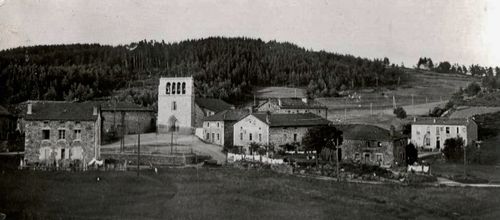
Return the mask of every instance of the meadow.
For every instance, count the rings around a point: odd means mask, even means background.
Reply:
[[[241,170],[229,167],[214,169],[203,168],[161,169],[158,174],[144,170],[138,178],[134,172],[100,172],[96,171],[81,173],[56,172],[8,171],[2,173],[0,184],[0,212],[6,213],[9,219],[461,219],[500,219],[500,189],[428,187],[342,183],[278,174],[268,170]]]

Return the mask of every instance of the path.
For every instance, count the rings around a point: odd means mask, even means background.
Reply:
[[[436,155],[440,155],[442,153],[439,151],[435,151],[437,152],[423,152],[418,154],[418,158],[420,158],[420,159]]]
[[[473,184],[461,183],[445,178],[441,177],[437,177],[437,183],[438,185],[442,185],[456,187],[472,187],[489,188],[500,188],[500,184]]]
[[[174,147],[181,151],[188,152],[191,150],[203,153],[209,155],[216,160],[221,164],[225,163],[225,154],[221,153],[222,147],[216,145],[204,143],[200,139],[193,135],[185,135],[175,134],[173,139]],[[165,154],[169,153],[171,148],[170,144],[171,140],[171,134],[166,134],[146,133],[140,135],[141,142],[141,146],[144,146],[152,148],[156,151],[158,151]],[[125,141],[125,147],[132,147],[136,146],[137,142],[137,134],[132,135],[126,135],[124,139]],[[120,141],[114,143],[101,146],[102,149],[120,149]]]

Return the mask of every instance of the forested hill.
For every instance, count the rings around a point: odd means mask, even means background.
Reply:
[[[310,51],[289,43],[265,42],[259,39],[215,37],[197,40],[189,40],[176,43],[168,43],[152,41],[143,41],[122,46],[109,46],[94,44],[81,44],[22,47],[0,51],[0,91],[3,103],[16,103],[31,99],[62,100],[86,100],[110,95],[114,90],[127,87],[134,81],[154,81],[160,76],[194,76],[197,88],[197,95],[209,97],[217,97],[229,100],[242,99],[249,96],[253,86],[299,86],[308,88],[308,94],[312,96],[331,96],[341,90],[379,85],[390,85],[398,83],[402,74],[402,69],[389,64],[389,59],[372,60],[321,51]],[[157,99],[150,94],[137,101],[144,105],[151,105]]]

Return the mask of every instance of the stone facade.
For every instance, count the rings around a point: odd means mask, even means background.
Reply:
[[[189,134],[193,133],[195,111],[194,110],[194,86],[192,77],[171,77],[167,78],[160,78],[158,90],[158,115],[157,126],[158,132],[164,133],[168,132],[172,128],[179,132]]]
[[[233,128],[233,142],[235,146],[242,146],[246,148],[253,142],[262,145],[266,145],[270,143],[269,129],[269,125],[259,119],[253,115],[249,115],[234,124]]]
[[[464,119],[462,123],[450,123],[451,121],[438,121],[433,120],[428,123],[419,122],[417,121],[411,124],[411,141],[416,147],[431,150],[441,149],[444,148],[444,143],[447,139],[461,137],[466,145],[472,144],[478,139],[477,134],[477,124],[473,121]],[[458,122],[458,120],[452,120],[454,122]]]
[[[391,167],[395,166],[404,165],[406,156],[405,152],[406,138],[402,138],[400,139],[375,141],[377,140],[354,140],[344,139],[342,145],[340,153],[342,160],[353,161],[359,163],[371,165],[375,165],[383,167]]]
[[[27,120],[24,125],[25,137],[25,160],[27,164],[40,163],[44,163],[57,164],[61,166],[66,162],[73,160],[79,160],[87,162],[95,158],[99,158],[99,147],[98,143],[99,133],[99,125],[98,121],[81,121],[37,120]]]
[[[203,124],[204,131],[203,132],[203,139],[207,142],[222,146],[224,145],[225,135],[225,130],[224,121],[204,121]]]
[[[201,107],[195,104],[194,107],[194,126],[197,127],[201,127],[203,126],[203,122],[204,118],[214,114],[213,112],[208,112],[204,111]]]
[[[155,115],[153,111],[129,111],[121,110],[113,111],[109,110],[107,111],[101,111],[102,123],[103,124],[102,129],[104,135],[111,132],[116,132],[116,135],[121,136],[123,130],[123,134],[130,134],[145,133],[154,131],[156,124],[155,119]]]

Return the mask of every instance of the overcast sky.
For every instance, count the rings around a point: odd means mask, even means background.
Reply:
[[[492,66],[500,66],[500,1],[491,0],[434,0],[296,0],[292,1],[254,0],[163,0],[159,1],[95,0],[0,0],[0,49],[29,45],[75,43],[125,44],[144,39],[164,40],[168,42],[213,36],[244,36],[266,40],[288,41],[308,49],[345,53],[363,57],[376,58],[389,57],[391,61],[399,64],[403,61],[407,67],[414,65],[420,56],[430,57],[435,61],[446,60],[468,65],[474,63]]]

